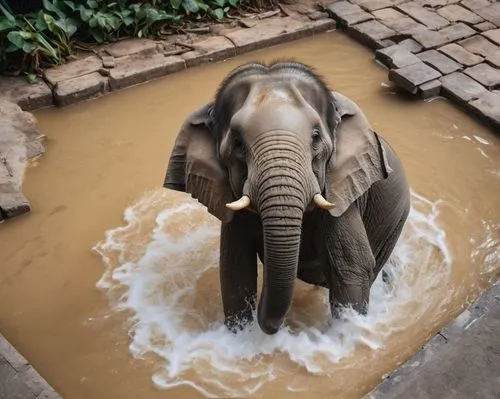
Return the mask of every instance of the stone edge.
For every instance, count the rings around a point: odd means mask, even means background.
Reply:
[[[416,352],[407,360],[383,378],[385,379],[371,391],[364,396],[363,399],[382,399],[394,389],[407,381],[412,374],[425,367],[428,361],[439,356],[442,349],[448,345],[455,345],[459,344],[459,338],[467,333],[467,328],[474,324],[479,318],[486,317],[493,307],[500,305],[500,282],[496,282],[488,288],[479,294],[475,301],[464,311],[455,318],[424,344],[422,348]]]
[[[55,390],[28,362],[9,342],[0,332],[0,358],[4,358],[9,365],[18,373],[25,384],[33,394],[34,398],[53,399],[63,399]]]

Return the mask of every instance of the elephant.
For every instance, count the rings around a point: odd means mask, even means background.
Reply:
[[[163,188],[188,193],[220,221],[220,253],[219,270],[224,326],[236,334],[257,319],[261,331],[271,336],[282,328],[291,306],[296,279],[328,290],[331,315],[329,323],[339,318],[344,308],[349,307],[361,315],[367,315],[372,284],[393,251],[408,217],[410,208],[410,190],[402,162],[388,142],[372,129],[364,113],[354,101],[329,87],[312,66],[290,59],[268,63],[252,62],[244,63],[230,71],[219,84],[212,100],[192,111],[181,125],[169,157]],[[257,306],[258,256],[263,265],[262,290]]]

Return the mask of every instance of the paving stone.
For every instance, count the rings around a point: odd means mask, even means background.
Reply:
[[[467,68],[463,72],[477,81],[487,88],[492,89],[500,88],[500,70],[496,69],[485,63],[483,63]]]
[[[489,30],[482,33],[482,35],[483,35],[491,41],[495,43],[500,46],[500,29],[492,29],[494,30]]]
[[[372,20],[355,25],[348,28],[348,33],[353,37],[362,43],[373,49],[381,48],[377,42],[381,40],[388,39],[396,35],[396,32],[377,21]]]
[[[435,31],[428,30],[426,31],[419,31],[412,34],[413,39],[419,43],[424,49],[431,49],[439,47],[449,43],[450,40],[447,37],[440,33]]]
[[[489,6],[492,4],[487,0],[463,0],[461,3],[462,6],[467,8],[472,11],[484,8]]]
[[[398,45],[394,45],[383,49],[376,50],[375,54],[375,58],[381,62],[389,68],[400,68],[416,63],[421,62],[419,58],[412,53],[406,49]]]
[[[457,4],[453,4],[437,9],[438,14],[445,18],[451,22],[464,22],[470,24],[476,24],[484,21],[482,18],[473,12],[465,8],[464,8]]]
[[[500,51],[500,47],[495,45],[491,42],[481,35],[476,35],[466,39],[459,42],[460,45],[467,50],[472,53],[486,57],[491,54],[497,51]]]
[[[51,68],[44,70],[45,79],[51,84],[55,86],[58,82],[69,79],[96,72],[102,67],[102,60],[98,57],[93,55],[84,58],[69,62],[70,63],[55,66]]]
[[[164,57],[163,54],[155,54],[151,57],[137,56],[137,55],[116,59],[116,67],[110,70],[109,82],[111,90],[116,90],[131,86],[181,70],[185,68],[185,64],[183,59],[175,56],[169,57]]]
[[[53,105],[53,101],[52,92],[48,85],[40,79],[38,79],[32,84],[28,83],[26,79],[18,77],[14,77],[0,76],[0,96],[9,101],[16,103],[24,110],[28,111],[48,106]]]
[[[378,10],[384,8],[389,7],[400,4],[408,0],[363,0],[357,4],[364,9],[371,12],[372,11]]]
[[[500,27],[500,2],[495,2],[495,3],[487,7],[476,10],[475,9],[475,13],[479,15],[485,19],[486,20],[492,23],[498,27]]]
[[[484,61],[483,57],[476,55],[468,51],[459,45],[455,43],[451,43],[439,48],[439,50],[451,58],[460,63],[466,66],[472,66],[480,63]]]
[[[425,99],[435,97],[439,95],[441,90],[441,82],[438,80],[433,80],[431,81],[423,84],[418,87],[418,94],[420,98]]]
[[[490,22],[486,21],[473,26],[475,30],[482,32],[494,29],[497,27]]]
[[[0,399],[36,399],[36,397],[18,376],[16,371],[6,362],[0,358]]]
[[[277,19],[271,19],[259,21],[255,27],[245,29],[241,29],[225,34],[225,35],[236,47],[237,54],[245,53],[251,51],[287,42],[335,28],[335,21],[331,19],[315,21],[306,20],[302,21],[291,17],[284,17]]]
[[[449,98],[464,106],[470,101],[479,98],[483,93],[487,91],[483,86],[468,76],[460,72],[456,72],[440,78],[442,85],[442,93]]]
[[[431,29],[440,29],[450,24],[449,23],[448,20],[442,17],[433,11],[425,8],[418,4],[413,2],[409,2],[397,6],[396,8],[401,11],[407,14],[416,20],[420,22],[425,25]]]
[[[430,67],[421,61],[420,63],[410,65],[403,68],[390,70],[389,75],[389,80],[397,84],[412,94],[417,94],[418,90],[418,86],[439,78],[441,75],[438,71]]]
[[[455,41],[469,37],[474,35],[478,32],[473,29],[467,25],[463,23],[456,23],[452,25],[442,29],[443,30],[438,31],[447,38],[450,42]]]
[[[382,23],[386,26],[394,30],[399,33],[404,34],[411,34],[418,31],[427,29],[427,27],[419,23],[407,16],[392,8],[386,8],[380,10],[374,11],[372,14]]]
[[[108,45],[103,48],[103,52],[104,52],[113,57],[118,58],[133,55],[151,56],[157,52],[157,43],[153,40],[137,38],[127,39]]]
[[[332,17],[341,22],[342,25],[347,26],[358,23],[373,19],[372,15],[368,13],[362,9],[357,5],[352,4],[347,1],[339,1],[331,4],[327,6],[327,11]]]
[[[214,36],[200,42],[196,42],[193,46],[197,49],[181,55],[181,57],[185,60],[187,67],[192,67],[203,63],[216,61],[231,57],[236,55],[236,49],[230,40],[222,36]]]
[[[423,6],[430,7],[434,8],[441,7],[451,4],[459,3],[461,1],[459,0],[415,0],[415,2]]]
[[[409,38],[398,43],[401,47],[405,48],[411,52],[414,53],[418,53],[422,51],[422,46],[417,42],[413,39]]]
[[[462,69],[462,65],[459,64],[450,58],[435,50],[429,50],[416,55],[418,58],[430,66],[438,70],[441,74],[446,75],[456,71]]]
[[[58,82],[54,89],[54,97],[55,103],[59,106],[65,106],[98,96],[108,89],[108,79],[97,72]]]
[[[469,102],[469,105],[475,114],[477,115],[482,119],[493,125],[493,128],[500,129],[500,94],[496,92],[490,92],[486,91],[481,94],[478,99]]]
[[[115,64],[115,62],[114,57],[110,56],[102,56],[101,59],[102,59],[102,63],[104,68],[114,68]]]
[[[378,47],[376,48],[381,48],[379,49],[385,48],[396,45],[397,44],[393,41],[388,39],[384,40],[377,41],[377,43]]]

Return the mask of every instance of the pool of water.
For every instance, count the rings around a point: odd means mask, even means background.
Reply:
[[[32,214],[0,225],[0,330],[66,399],[132,398],[268,396],[312,398],[327,397],[351,399],[362,397],[388,373],[412,355],[433,334],[463,310],[484,289],[497,279],[500,271],[500,209],[497,202],[500,189],[500,138],[445,100],[411,101],[395,94],[387,80],[387,71],[374,63],[372,52],[338,32],[332,32],[190,70],[63,109],[46,109],[35,112],[41,130],[47,137],[46,154],[27,170],[23,191],[32,201]],[[286,323],[291,327],[269,337],[255,329],[234,337],[223,328],[217,268],[219,233],[219,222],[188,195],[161,189],[168,157],[181,123],[190,111],[211,99],[221,79],[234,67],[249,60],[268,60],[290,57],[314,66],[332,88],[352,98],[363,109],[375,129],[396,149],[404,164],[412,190],[412,213],[387,269],[394,283],[387,285],[377,280],[372,289],[370,311],[366,318],[347,313],[345,319],[328,327],[324,291],[299,282],[296,287],[292,309]]]

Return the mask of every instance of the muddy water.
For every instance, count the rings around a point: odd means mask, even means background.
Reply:
[[[445,101],[413,102],[400,99],[386,86],[387,72],[372,62],[372,53],[339,33],[334,32],[223,62],[198,68],[65,109],[49,109],[36,112],[41,129],[48,137],[46,155],[27,171],[24,189],[34,208],[30,215],[0,226],[0,330],[65,398],[191,398],[207,396],[298,397],[359,398],[376,385],[383,375],[408,358],[428,338],[456,315],[500,274],[500,207],[500,139]],[[372,291],[370,314],[364,318],[346,312],[344,320],[329,327],[326,322],[325,292],[298,283],[287,328],[271,338],[252,328],[236,338],[222,328],[217,275],[218,223],[186,195],[160,190],[168,155],[183,118],[195,107],[210,99],[218,83],[230,69],[247,60],[292,57],[315,66],[332,87],[354,99],[365,111],[373,126],[395,147],[404,162],[413,191],[411,216],[387,269],[394,281],[388,286],[377,280]]]

